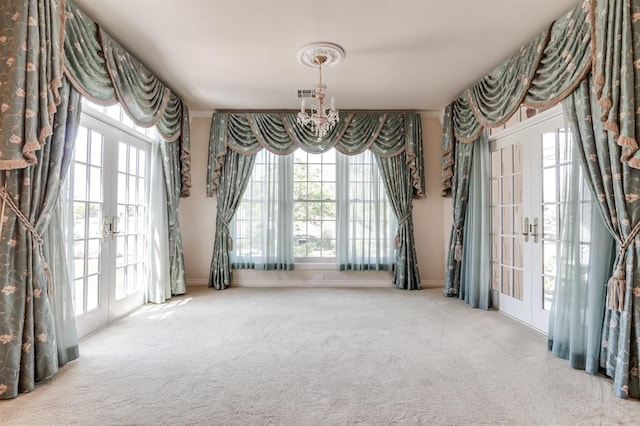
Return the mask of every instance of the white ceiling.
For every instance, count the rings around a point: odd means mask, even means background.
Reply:
[[[76,0],[76,4],[144,63],[195,111],[234,109],[295,109],[299,107],[296,89],[310,89],[318,80],[317,70],[298,64],[296,54],[304,44],[321,41],[337,43],[345,49],[346,57],[342,63],[324,70],[323,78],[339,109],[440,110],[477,79],[483,76],[542,31],[545,26],[578,4],[576,0],[263,0]]]

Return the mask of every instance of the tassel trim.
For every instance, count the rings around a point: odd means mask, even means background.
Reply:
[[[624,312],[626,285],[625,273],[622,264],[623,262],[619,261],[615,272],[608,282],[608,292],[609,296],[608,301],[608,308],[613,311],[618,312]]]
[[[454,250],[454,259],[459,262],[462,260],[463,254],[462,236],[462,232],[460,229],[456,229],[456,242]]]
[[[632,244],[636,237],[640,232],[640,221],[634,227],[626,238],[622,241],[617,237],[619,249],[616,268],[612,276],[607,283],[608,297],[608,301],[607,308],[616,312],[623,312],[625,309],[626,287],[626,280],[625,269],[627,249]]]

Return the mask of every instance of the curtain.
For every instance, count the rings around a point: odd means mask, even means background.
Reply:
[[[231,267],[237,269],[282,270],[292,270],[294,265],[292,217],[293,209],[293,192],[292,188],[293,172],[293,155],[277,156],[263,149],[257,155],[245,193],[244,198],[233,217],[231,224],[231,233],[234,237],[231,252]]]
[[[51,220],[46,232],[43,236],[43,248],[44,256],[50,269],[54,287],[53,295],[51,299],[59,366],[79,358],[79,350],[71,288],[71,282],[69,274],[67,258],[67,248],[64,235],[62,197],[60,196],[58,202],[54,208],[51,216]]]
[[[279,155],[287,155],[300,148],[309,153],[319,154],[334,148],[340,153],[346,155],[356,155],[367,150],[379,156],[390,157],[405,152],[407,157],[407,166],[411,173],[413,197],[424,197],[424,171],[422,149],[422,139],[420,115],[416,113],[376,113],[344,113],[340,121],[325,138],[319,141],[310,127],[297,125],[295,113],[217,113],[213,115],[209,151],[209,164],[207,182],[207,196],[213,196],[219,184],[220,174],[228,148],[245,155],[253,155],[263,149]]]
[[[454,139],[452,143],[454,144],[453,152],[455,153],[455,169],[451,185],[451,190],[453,201],[453,220],[448,251],[446,255],[445,285],[444,294],[447,296],[458,296],[460,291],[461,262],[463,253],[463,248],[465,221],[467,214],[468,197],[470,181],[470,176],[474,159],[473,155],[475,143],[464,143],[458,142]],[[452,108],[448,108],[445,114],[450,116]],[[481,134],[481,138],[485,137]]]
[[[55,300],[68,292],[61,288],[69,282],[56,282],[47,261],[52,261],[55,269],[61,266],[50,252],[46,259],[45,243],[56,244],[55,238],[43,241],[59,198],[61,186],[72,159],[72,150],[79,121],[80,105],[80,96],[63,78],[59,92],[60,101],[53,119],[52,134],[35,154],[35,161],[30,167],[6,171],[2,174],[0,193],[2,200],[0,228],[0,255],[0,349],[0,359],[4,360],[0,375],[0,398],[9,398],[17,396],[18,392],[27,392],[33,389],[35,382],[49,378],[55,374],[61,364],[74,358],[73,350],[65,351],[63,359],[58,357],[55,317],[62,318],[63,323],[58,322],[59,328],[64,322],[65,311],[55,311],[57,306],[68,304],[69,300]],[[71,349],[75,344],[72,334],[60,336]],[[61,289],[59,294],[55,292],[57,287]]]
[[[168,210],[175,211],[167,203],[167,193],[169,189],[165,182],[163,159],[160,146],[166,142],[157,137],[151,147],[150,166],[150,194],[147,212],[147,251],[148,255],[147,266],[147,278],[148,282],[146,300],[155,303],[162,303],[170,298],[174,294],[184,294],[185,288],[184,271],[176,279],[172,279],[170,265],[174,265],[173,270],[184,266],[183,258],[181,252],[173,252],[173,258],[170,254]],[[172,247],[174,251],[178,245],[174,243]],[[176,216],[174,211],[174,221]]]
[[[213,255],[209,280],[209,286],[221,290],[229,286],[232,282],[231,264],[229,254],[232,244],[229,226],[239,204],[250,178],[256,155],[243,155],[231,150],[225,156],[224,164],[221,171],[217,196],[217,205],[216,226]]]
[[[631,168],[628,163],[620,160],[625,148],[620,146],[613,132],[605,131],[603,123],[599,118],[600,105],[596,95],[591,89],[592,79],[582,84],[565,105],[569,121],[590,188],[599,205],[606,226],[616,240],[618,252],[615,263],[615,271],[608,283],[600,357],[602,366],[608,375],[614,379],[614,392],[620,397],[640,397],[638,340],[639,321],[637,299],[640,295],[640,239],[637,235],[640,229],[640,210],[637,205],[640,200],[640,169]]]
[[[383,179],[387,195],[398,221],[396,240],[396,253],[393,271],[393,283],[399,288],[409,290],[420,290],[420,277],[418,268],[413,229],[412,206],[412,180],[411,171],[406,166],[407,157],[405,153],[391,157],[383,157],[376,155],[376,159]]]
[[[474,308],[489,309],[491,249],[489,236],[490,232],[490,211],[489,204],[490,198],[489,177],[490,154],[488,138],[482,136],[475,144],[475,149],[473,149],[471,170],[469,177],[469,193],[466,216],[463,230],[464,240],[460,274],[459,297]]]
[[[0,125],[0,170],[17,169],[26,167],[37,162],[38,156],[37,152],[42,148],[53,131],[54,115],[61,100],[59,90],[62,85],[62,48],[61,41],[64,35],[64,11],[60,0],[4,0],[2,4],[2,13],[0,17],[0,26],[3,30],[0,52]]]
[[[337,203],[337,257],[339,270],[391,270],[393,263],[393,241],[397,226],[393,210],[386,195],[385,189],[374,157],[370,152],[366,151],[356,156],[347,156],[337,153],[337,177],[336,181]]]
[[[604,284],[610,275],[615,252],[613,239],[604,224],[597,200],[593,199],[582,172],[578,149],[573,148],[571,166],[560,168],[565,174],[559,178],[563,186],[561,195],[563,202],[561,211],[559,235],[561,242],[558,263],[558,276],[549,320],[548,347],[555,355],[569,360],[571,367],[585,370],[593,375],[599,372],[599,360],[606,295]],[[570,115],[575,120],[575,109],[569,105]]]
[[[179,225],[179,219],[178,210],[181,191],[181,180],[179,163],[181,154],[181,145],[173,143],[161,143],[160,145],[164,176],[164,180],[166,195],[166,204],[168,228],[168,240],[169,266],[171,281],[171,295],[185,294],[186,290],[186,281],[182,238]]]

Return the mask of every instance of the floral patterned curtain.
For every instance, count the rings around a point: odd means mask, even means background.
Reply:
[[[75,137],[80,115],[80,96],[63,77],[59,90],[60,101],[56,107],[58,112],[52,116],[53,134],[46,138],[39,150],[35,151],[35,163],[28,167],[4,171],[0,177],[0,357],[0,399],[16,397],[18,393],[32,391],[36,381],[47,379],[56,374],[60,365],[77,357],[77,350],[62,350],[66,359],[58,359],[58,339],[63,340],[63,336],[57,336],[53,310],[58,293],[65,290],[55,288],[70,284],[55,282],[45,254],[45,238],[51,217],[58,200],[63,181],[70,164]]]
[[[207,195],[212,197],[219,185],[220,172],[225,160],[227,148],[245,155],[252,155],[264,148],[276,154],[285,155],[292,153],[299,147],[310,153],[323,153],[334,147],[339,152],[346,155],[356,155],[368,149],[376,155],[384,157],[396,156],[403,152],[407,152],[407,165],[411,172],[414,197],[424,197],[424,172],[420,115],[416,113],[345,113],[341,120],[324,139],[319,140],[309,128],[297,125],[295,113],[217,113],[213,115],[209,152],[209,165],[207,181]]]

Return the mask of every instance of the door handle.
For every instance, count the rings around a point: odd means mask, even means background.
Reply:
[[[522,234],[524,238],[524,242],[528,242],[529,236],[529,219],[530,218],[526,217],[524,219],[524,225]]]
[[[534,217],[533,220],[533,224],[531,227],[531,235],[533,238],[534,243],[538,243],[539,242],[538,223],[538,217]]]
[[[114,215],[113,217],[112,215],[111,230],[111,236],[112,240],[115,240],[116,236],[116,234],[119,234],[120,232],[118,229],[119,217]]]
[[[108,216],[104,216],[103,222],[102,237],[105,242],[108,241],[109,237],[110,236],[112,231],[111,229],[112,225],[110,220],[109,220]]]

